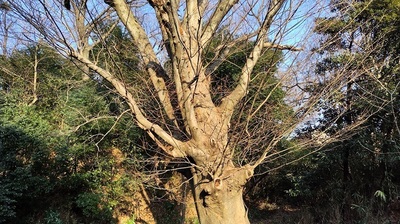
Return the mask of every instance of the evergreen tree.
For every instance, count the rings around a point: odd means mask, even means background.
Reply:
[[[352,219],[358,219],[364,222],[371,222],[373,214],[384,215],[383,210],[392,199],[396,198],[399,192],[400,177],[396,169],[400,165],[399,146],[400,138],[399,122],[397,117],[400,110],[400,80],[398,60],[400,41],[399,37],[400,29],[398,25],[400,21],[400,2],[396,0],[374,1],[341,1],[333,1],[332,16],[317,19],[316,32],[322,36],[318,51],[322,59],[316,66],[316,74],[323,80],[334,79],[340,73],[346,74],[348,83],[345,88],[335,94],[331,101],[320,101],[321,115],[316,123],[310,124],[303,131],[310,133],[324,133],[331,137],[339,131],[347,128],[359,120],[366,120],[363,126],[356,130],[346,140],[326,146],[327,151],[321,152],[308,159],[310,170],[303,170],[304,179],[300,182],[304,188],[299,191],[305,193],[307,189],[314,194],[311,204],[318,204],[322,205],[329,201],[338,206],[341,216],[342,222],[348,222]],[[309,86],[310,94],[321,91],[326,83],[322,82],[318,85]],[[364,118],[365,111],[375,111],[372,115]],[[351,211],[356,211],[357,217]]]

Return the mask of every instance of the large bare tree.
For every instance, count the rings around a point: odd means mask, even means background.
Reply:
[[[187,164],[190,175],[195,203],[200,223],[249,223],[243,197],[243,188],[248,179],[254,175],[255,168],[267,161],[290,153],[290,149],[279,151],[273,150],[281,139],[289,136],[301,123],[314,114],[313,107],[324,97],[333,97],[332,89],[339,90],[346,79],[339,74],[326,81],[330,83],[317,95],[311,96],[298,94],[299,98],[292,98],[299,104],[293,108],[293,118],[283,121],[274,121],[280,124],[272,127],[259,125],[256,133],[250,133],[256,129],[248,127],[249,122],[264,107],[268,107],[268,94],[256,104],[251,100],[244,100],[249,93],[249,87],[253,78],[252,72],[262,55],[269,50],[291,52],[299,50],[287,34],[293,31],[299,32],[296,27],[303,22],[310,11],[317,8],[316,2],[306,2],[302,0],[252,0],[248,1],[230,0],[160,0],[138,1],[112,0],[74,0],[62,2],[55,0],[8,0],[15,16],[35,28],[37,34],[65,56],[73,59],[81,66],[83,71],[100,76],[112,84],[116,92],[125,99],[138,126],[144,130],[166,156]],[[110,34],[117,23],[122,24],[131,37],[132,43],[137,49],[134,53],[140,58],[140,67],[146,79],[150,80],[159,106],[158,115],[154,116],[154,108],[148,108],[143,104],[139,94],[135,91],[135,84],[127,83],[116,70],[101,66],[91,53],[95,45],[100,44]],[[239,45],[252,46],[241,66],[241,71],[235,85],[216,102],[212,83],[215,79],[214,73],[218,68]],[[254,138],[261,144],[247,144],[246,152],[253,152],[251,158],[236,158],[250,154],[237,152],[244,149],[236,146],[238,139],[249,141]],[[290,81],[288,77],[296,74],[297,68],[293,67],[280,76],[274,87],[279,88]],[[232,116],[246,116],[241,121],[245,123],[240,133],[234,133]],[[217,46],[210,46],[217,31],[225,34]],[[267,138],[258,137],[270,129],[280,127]],[[214,57],[210,59],[205,57],[205,50],[212,48]],[[333,136],[325,137],[317,141],[332,141],[338,139]],[[248,111],[237,113],[245,104],[249,104]],[[288,63],[294,65],[293,56]],[[276,68],[275,63],[266,67]],[[109,26],[100,26],[106,22]],[[294,86],[301,87],[297,82]],[[103,46],[106,52],[108,46]],[[309,141],[303,144],[313,143]]]

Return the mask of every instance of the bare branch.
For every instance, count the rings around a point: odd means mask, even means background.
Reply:
[[[260,56],[265,44],[266,35],[271,25],[272,21],[274,17],[278,12],[283,4],[284,0],[273,0],[270,4],[268,13],[266,15],[262,25],[259,30],[254,48],[247,59],[245,65],[243,66],[239,82],[235,89],[227,96],[223,99],[220,108],[225,111],[225,115],[229,121],[234,109],[240,100],[247,94],[247,90],[250,80],[250,76],[252,71]]]
[[[107,71],[101,68],[86,58],[81,56],[78,52],[72,52],[71,56],[75,58],[83,63],[87,66],[92,69],[108,81],[113,85],[118,93],[126,99],[129,106],[136,119],[139,126],[140,127],[148,132],[148,133],[153,132],[157,134],[162,140],[166,142],[174,148],[179,149],[184,148],[184,143],[176,139],[165,131],[158,125],[149,121],[143,114],[139,108],[132,94],[128,90],[125,86],[124,83],[118,80],[111,74]],[[183,156],[181,151],[177,152],[175,149],[170,152],[165,152],[173,156],[179,157]]]
[[[288,45],[283,45],[267,42],[265,43],[264,44],[264,48],[268,48],[280,50],[285,50],[296,51],[300,51],[304,50],[302,48],[298,48],[294,46]]]
[[[132,12],[127,3],[123,0],[115,0],[112,2],[112,6],[116,11],[119,17],[129,32],[132,38],[134,43],[138,48],[148,73],[157,92],[160,101],[163,105],[166,112],[170,120],[175,120],[174,110],[171,102],[170,98],[165,82],[164,78],[166,73],[162,67],[157,57],[145,31],[139,23]]]
[[[212,36],[216,31],[222,20],[229,11],[238,1],[239,0],[220,0],[215,8],[215,9],[212,15],[205,26],[204,25],[204,30],[202,34],[202,44],[204,47],[206,43],[210,41]]]

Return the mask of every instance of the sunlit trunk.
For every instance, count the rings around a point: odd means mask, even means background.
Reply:
[[[235,223],[246,224],[250,223],[248,217],[247,209],[246,209],[243,198],[243,187],[245,182],[252,173],[245,169],[233,168],[228,167],[221,172],[223,173],[219,178],[207,176],[198,172],[194,171],[193,176],[192,186],[198,217],[201,224],[230,224]]]

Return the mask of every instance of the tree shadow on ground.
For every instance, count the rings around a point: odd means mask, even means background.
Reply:
[[[194,206],[192,203],[192,197],[189,184],[187,183],[182,183],[182,181],[186,180],[180,173],[174,172],[170,172],[166,175],[163,175],[162,180],[163,180],[158,189],[147,188],[144,192],[144,188],[142,191],[142,196],[148,199],[146,203],[148,203],[148,208],[152,215],[155,223],[160,224],[185,224],[196,223],[197,218],[197,214],[195,212]]]
[[[255,224],[279,224],[283,223],[288,224],[307,224],[312,223],[312,216],[307,212],[299,208],[295,208],[290,206],[284,205],[277,205],[273,203],[269,203],[265,201],[258,201],[256,202],[246,203],[251,206],[249,206],[249,217],[250,223]]]

